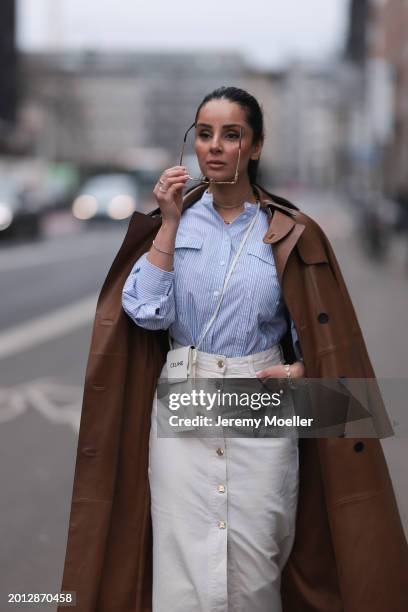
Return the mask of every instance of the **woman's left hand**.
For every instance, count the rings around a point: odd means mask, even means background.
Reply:
[[[283,364],[278,364],[256,372],[256,376],[261,379],[265,380],[269,378],[282,378],[286,379],[287,377],[286,369]],[[305,373],[305,369],[304,365],[302,361],[297,361],[290,365],[290,378],[300,378],[304,377]]]

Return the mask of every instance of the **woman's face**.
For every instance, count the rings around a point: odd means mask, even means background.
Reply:
[[[238,160],[239,148],[240,128],[242,129],[241,150],[239,169],[239,176],[246,174],[249,161],[253,159],[258,159],[262,148],[262,142],[252,144],[253,130],[247,122],[244,109],[238,104],[224,99],[216,99],[208,102],[202,107],[197,118],[195,144],[196,153],[201,172],[208,178],[218,181],[228,181],[234,178]]]

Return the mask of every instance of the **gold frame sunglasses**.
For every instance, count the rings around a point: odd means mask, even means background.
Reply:
[[[239,126],[239,134],[240,132],[239,141],[238,156],[236,168],[233,180],[229,181],[221,181],[214,179],[207,179],[202,177],[195,177],[188,175],[188,178],[194,181],[197,181],[209,184],[236,184],[238,180],[239,174],[239,167],[241,154],[242,132],[242,126]],[[186,144],[187,138],[190,131],[196,126],[195,121],[187,130],[185,133],[179,162],[179,166],[182,166],[184,151]]]

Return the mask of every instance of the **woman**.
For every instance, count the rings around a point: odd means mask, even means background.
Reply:
[[[304,367],[301,359],[284,368],[279,342],[286,330],[285,306],[278,282],[272,249],[261,240],[269,225],[266,210],[261,211],[254,185],[264,137],[262,112],[255,98],[241,89],[221,88],[208,95],[198,109],[195,120],[195,147],[200,169],[209,181],[209,187],[198,202],[182,215],[182,191],[188,179],[187,168],[179,166],[165,170],[155,187],[154,194],[162,212],[162,225],[149,252],[137,260],[123,290],[123,307],[136,324],[150,330],[169,329],[177,347],[195,346],[194,359],[197,377],[303,377]],[[297,495],[298,448],[296,438],[225,438],[177,439],[157,438],[157,403],[152,418],[149,471],[152,500],[153,537],[153,611],[157,612],[166,608],[175,612],[207,611],[216,609],[253,612],[280,611],[280,571],[288,558],[293,542]],[[242,240],[245,245],[235,266],[215,320],[204,336],[204,332],[216,306],[229,270]],[[223,461],[208,462],[208,456],[223,452]],[[168,376],[166,363],[160,376]],[[263,279],[262,291],[256,291]]]
[[[256,186],[254,173],[261,150],[262,130],[250,109],[258,105],[244,92],[229,88],[207,98],[197,113],[197,155],[204,175],[214,180],[200,184],[181,199],[181,190],[188,178],[182,166],[164,172],[154,190],[161,207],[148,215],[134,212],[126,235],[99,296],[86,375],[62,590],[75,592],[78,612],[152,612],[152,606],[166,610],[280,610],[289,612],[405,612],[408,608],[408,551],[392,487],[379,439],[393,433],[382,405],[354,438],[299,439],[299,448],[289,440],[229,438],[210,447],[201,439],[155,439],[155,392],[160,374],[167,374],[168,328],[184,347],[197,342],[195,375],[219,378],[240,376],[265,378],[290,375],[294,377],[375,379],[364,340],[336,259],[327,238],[316,223],[290,203]],[[243,237],[247,237],[223,296],[223,279]],[[221,296],[223,301],[210,328],[208,323]],[[370,384],[371,395],[380,402],[381,397]],[[287,309],[293,324],[283,322]],[[289,366],[283,366],[278,344]],[[200,271],[200,285],[193,285]]]

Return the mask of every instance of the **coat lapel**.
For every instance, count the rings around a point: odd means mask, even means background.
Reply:
[[[282,284],[286,264],[291,253],[305,228],[303,224],[295,222],[294,218],[297,214],[296,210],[291,209],[271,200],[264,191],[258,188],[256,190],[260,199],[262,207],[266,207],[270,221],[268,229],[263,238],[263,242],[271,244],[273,249],[274,257],[279,279]]]
[[[286,216],[278,210],[276,210],[267,233],[263,239],[264,242],[271,243],[273,249],[274,257],[279,279],[282,284],[283,278],[287,262],[290,255],[297,243],[305,228],[305,225],[296,223],[291,219],[288,221]]]

